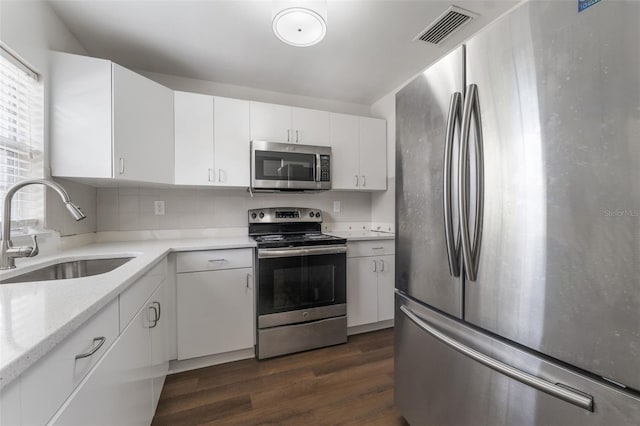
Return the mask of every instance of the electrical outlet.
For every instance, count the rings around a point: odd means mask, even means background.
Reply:
[[[157,215],[164,215],[165,213],[165,202],[163,201],[154,201],[154,214]]]
[[[341,202],[339,201],[334,201],[333,204],[333,212],[338,213],[341,211]]]

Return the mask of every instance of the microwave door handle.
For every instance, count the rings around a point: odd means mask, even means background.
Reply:
[[[320,154],[316,154],[315,165],[315,179],[313,179],[317,182],[320,182],[321,176],[321,161]]]

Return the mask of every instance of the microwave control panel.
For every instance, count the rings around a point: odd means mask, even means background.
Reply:
[[[330,156],[328,155],[320,155],[320,179],[318,179],[322,182],[329,182],[331,181],[330,172]]]

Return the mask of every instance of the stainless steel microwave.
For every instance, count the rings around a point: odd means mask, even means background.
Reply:
[[[319,191],[331,189],[331,148],[327,147],[262,141],[251,141],[251,188],[260,191]]]

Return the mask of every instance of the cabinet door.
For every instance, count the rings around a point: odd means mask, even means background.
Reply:
[[[252,268],[235,269],[178,274],[177,283],[178,355],[178,359],[185,359],[250,348],[253,346],[254,325]]]
[[[151,362],[151,338],[148,319],[148,312],[146,308],[141,310],[89,375],[52,420],[51,424],[62,425],[140,425],[149,425],[152,419],[152,381],[149,374],[149,369]]]
[[[251,112],[249,101],[225,98],[214,97],[214,120],[215,178],[216,185],[229,186],[248,187],[250,180],[250,149],[249,144],[251,136],[250,120]]]
[[[167,281],[164,281],[156,290],[151,297],[147,307],[150,317],[151,349],[151,367],[153,395],[152,403],[153,403],[152,411],[155,412],[155,408],[159,399],[167,372],[169,367],[169,325],[167,313],[169,309],[167,299]]]
[[[114,63],[112,67],[113,95],[113,136],[114,156],[113,161],[114,175],[115,179],[133,180],[142,182],[173,183],[174,153],[174,109],[173,91],[157,83]]]
[[[365,257],[363,258],[349,258],[347,261],[347,325],[350,327],[377,322],[378,312],[377,272],[378,266],[375,257]]]
[[[387,256],[381,256],[378,260],[378,321],[393,319],[394,315],[394,301],[395,279],[395,260],[394,256],[391,255]]]
[[[295,142],[292,138],[292,114],[291,107],[287,106],[257,102],[251,102],[251,140],[261,140],[275,142]]]
[[[358,188],[359,178],[359,125],[358,116],[330,113],[330,138],[332,150],[332,162],[331,166],[332,182],[332,189],[354,189]]]
[[[309,145],[330,146],[330,135],[329,112],[302,108],[294,108],[292,110],[292,127],[293,125],[292,141],[297,143]]]
[[[212,96],[183,92],[175,92],[174,96],[175,136],[175,183],[189,185],[212,185],[214,164],[214,101]]]
[[[364,189],[375,190],[385,190],[387,187],[387,168],[386,133],[386,121],[374,118],[360,117],[359,146],[360,170],[360,187]]]
[[[67,177],[112,178],[112,62],[107,60],[51,51],[50,77],[51,99],[51,172],[53,176]]]

